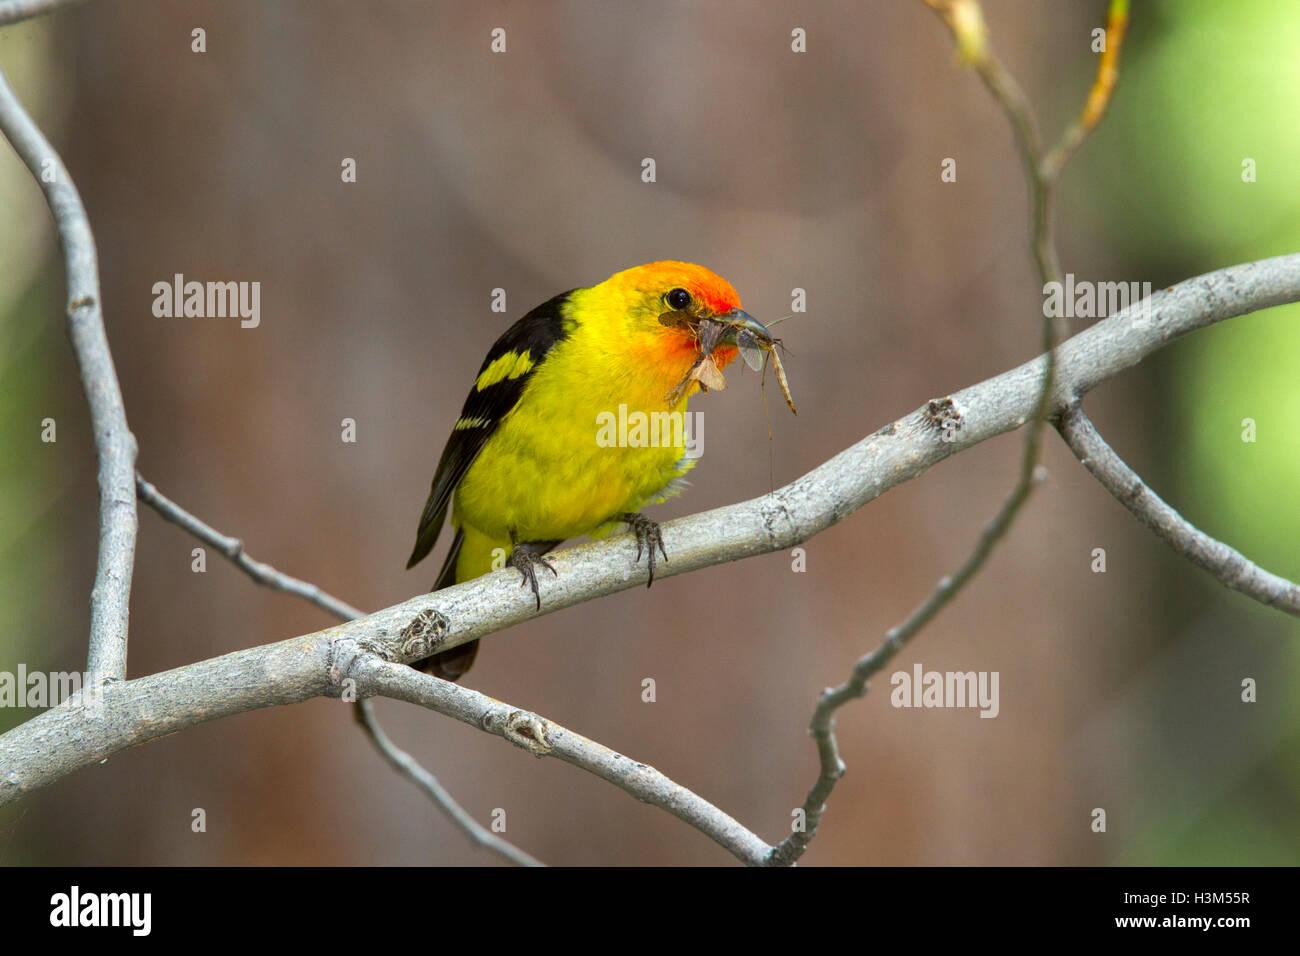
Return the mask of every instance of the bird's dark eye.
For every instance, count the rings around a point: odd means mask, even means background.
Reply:
[[[691,294],[684,289],[678,288],[669,292],[665,298],[668,304],[672,309],[680,311],[688,308],[691,303]]]

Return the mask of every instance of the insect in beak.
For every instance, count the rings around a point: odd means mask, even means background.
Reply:
[[[769,349],[774,339],[764,325],[742,310],[736,309],[719,317],[719,321],[726,323],[722,338],[723,341],[737,346],[743,359],[752,370],[757,371],[763,369],[765,344]]]
[[[691,382],[699,382],[702,391],[707,393],[711,389],[725,389],[725,380],[712,355],[713,351],[722,341],[726,326],[720,322],[707,318],[693,319],[688,326],[695,335],[699,354],[685,376],[664,398],[669,405],[674,405],[681,399]]]
[[[722,341],[736,345],[747,365],[755,371],[764,370],[764,361],[767,353],[771,354],[778,382],[788,406],[793,413],[798,414],[790,393],[787,379],[777,349],[781,341],[774,338],[764,325],[739,308],[718,317],[718,321],[725,323]]]
[[[711,355],[719,344],[735,345],[748,366],[755,371],[765,370],[766,353],[771,353],[778,381],[789,408],[797,413],[789,391],[788,383],[776,349],[781,340],[774,338],[765,326],[743,310],[734,309],[715,318],[684,319],[680,313],[669,313],[659,318],[663,324],[689,328],[695,334],[700,354],[685,377],[666,397],[669,404],[676,404],[692,381],[698,381],[703,391],[725,388],[725,380]]]

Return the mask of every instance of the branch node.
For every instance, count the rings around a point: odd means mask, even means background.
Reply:
[[[401,641],[399,651],[404,658],[417,660],[430,655],[444,643],[450,628],[450,621],[436,609],[426,608],[418,613],[398,634]]]
[[[550,754],[553,749],[548,737],[549,727],[545,720],[530,712],[524,711],[514,711],[509,714],[502,729],[502,735],[514,745],[529,752],[539,758]],[[485,725],[491,721],[490,716],[485,721]]]
[[[925,413],[926,420],[933,427],[942,433],[954,431],[961,428],[964,421],[966,409],[950,396],[932,399],[927,402]]]

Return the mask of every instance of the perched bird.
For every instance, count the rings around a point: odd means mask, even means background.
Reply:
[[[663,260],[620,272],[596,286],[568,291],[533,309],[506,331],[489,350],[440,459],[422,515],[408,569],[426,557],[434,547],[450,505],[455,536],[433,590],[469,580],[507,564],[519,571],[541,606],[537,566],[556,572],[544,555],[567,539],[586,534],[601,536],[624,524],[637,536],[637,560],[645,550],[653,582],[656,549],[668,559],[657,524],[639,513],[641,508],[677,494],[696,459],[687,457],[680,442],[652,445],[598,441],[598,423],[611,414],[684,412],[691,393],[724,386],[720,371],[737,356],[737,337],[744,345],[770,347],[773,340],[765,328],[745,312],[732,285],[703,266]],[[470,668],[477,649],[476,640],[415,663],[445,679],[455,680]]]

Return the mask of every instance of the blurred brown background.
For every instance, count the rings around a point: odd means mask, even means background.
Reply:
[[[1026,189],[1005,120],[975,77],[955,64],[948,32],[920,3],[568,3],[98,2],[0,32],[0,61],[64,157],[96,227],[108,328],[145,477],[261,558],[364,608],[383,608],[429,588],[439,561],[402,571],[436,460],[483,353],[509,322],[551,295],[659,257],[699,261],[729,278],[759,318],[789,314],[792,288],[807,289],[808,313],[783,327],[797,419],[771,394],[776,482],[784,483],[914,407],[1034,356],[1042,299],[1027,251]],[[887,677],[838,719],[847,774],[805,861],[809,864],[1297,863],[1300,845],[1295,623],[1224,590],[1137,525],[1049,435],[1046,482],[980,577],[897,660],[897,669],[999,670],[1002,712],[892,709]],[[983,444],[880,499],[810,543],[804,575],[781,553],[679,577],[550,616],[487,639],[467,683],[656,766],[776,842],[817,772],[807,724],[819,688],[838,681],[961,560],[1015,478],[1021,435]],[[1057,220],[1063,267],[1081,278],[1166,284],[1210,268],[1296,249],[1296,11],[1281,4],[1137,3],[1113,112],[1066,173]],[[0,811],[0,864],[492,864],[387,767],[338,702],[322,700],[225,719],[121,754]],[[0,516],[0,671],[82,669],[96,538],[94,463],[84,403],[61,323],[62,274],[36,187],[8,149],[0,149]],[[1195,335],[1094,393],[1087,407],[1109,441],[1174,505],[1274,571],[1295,578],[1297,313],[1281,310]],[[483,822],[505,808],[509,840],[556,864],[725,864],[731,858],[699,833],[588,775],[415,707],[379,701],[384,725]],[[211,553],[206,574],[191,572],[192,539],[141,508],[129,668],[134,676],[317,629],[331,621],[305,603],[261,589]],[[1050,141],[1083,103],[1096,65],[1089,38],[1106,5],[985,3],[994,45],[1031,97]],[[706,452],[687,494],[656,511],[661,520],[769,491],[767,430],[755,376],[735,370],[728,391],[705,396]],[[261,324],[153,317],[153,282],[186,279],[261,281]],[[1260,420],[1259,446],[1240,443],[1240,418]],[[1239,702],[1242,677],[1260,680],[1260,702]],[[1240,183],[1241,157],[1258,159],[1259,182]],[[507,289],[509,315],[489,311],[492,288]],[[43,417],[57,418],[58,444],[39,442]],[[1107,808],[1108,833],[1090,832],[1091,808]],[[506,28],[508,53],[489,53],[492,28]],[[807,30],[808,53],[790,52],[792,28]],[[939,182],[943,158],[957,159],[958,182]],[[340,442],[342,418],[358,422],[357,444]],[[357,183],[339,181],[344,157],[357,159]],[[657,680],[658,702],[641,703],[642,678]],[[657,183],[640,182],[642,158],[656,159]],[[193,808],[207,810],[207,833],[190,832]],[[207,53],[190,52],[193,28],[206,29]],[[1089,570],[1096,547],[1107,549],[1108,573]],[[32,716],[5,709],[0,730]]]

